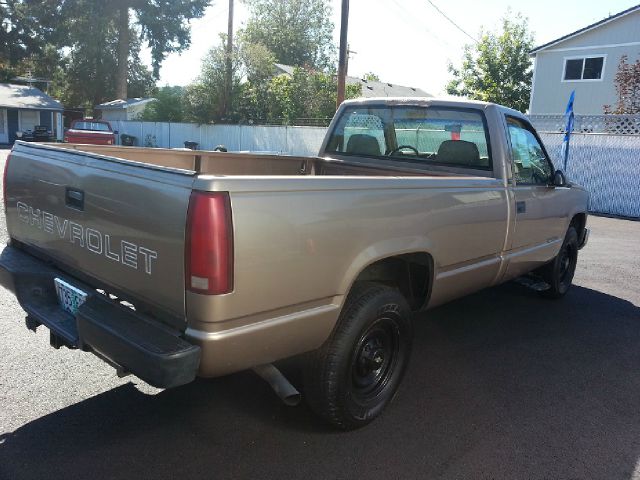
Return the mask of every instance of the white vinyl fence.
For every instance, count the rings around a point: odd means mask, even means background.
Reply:
[[[212,150],[219,145],[224,145],[230,151],[270,152],[295,155],[317,155],[326,131],[324,127],[275,126],[230,125],[202,125],[185,123],[152,122],[130,121],[113,121],[111,126],[121,134],[127,134],[136,137],[136,146],[149,146],[165,148],[179,148],[184,147],[184,141],[198,142],[200,150]]]
[[[573,133],[567,171],[568,179],[586,187],[591,194],[590,208],[592,212],[640,218],[640,135],[626,135],[606,133]],[[184,147],[184,141],[197,141],[201,150],[212,150],[218,145],[223,144],[231,151],[271,152],[295,155],[317,155],[326,131],[326,127],[209,125],[155,122],[121,121],[112,123],[114,130],[137,137],[136,145],[170,148]],[[557,168],[561,167],[561,147],[563,135],[555,131],[540,134]]]

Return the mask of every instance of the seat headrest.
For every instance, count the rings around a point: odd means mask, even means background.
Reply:
[[[365,134],[355,134],[350,136],[347,144],[346,151],[347,153],[351,153],[365,155],[377,156],[381,155],[380,146],[377,139],[373,136]]]
[[[478,148],[476,144],[472,142],[461,140],[445,140],[440,146],[437,153],[437,162],[479,166],[481,162]]]

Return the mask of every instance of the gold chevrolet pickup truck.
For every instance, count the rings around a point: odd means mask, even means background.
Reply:
[[[431,308],[476,291],[531,273],[539,277],[543,297],[561,298],[571,285],[580,248],[586,243],[588,193],[555,170],[538,135],[523,114],[488,102],[411,99],[372,99],[344,102],[332,121],[318,157],[304,157],[70,144],[56,145],[16,143],[4,168],[4,194],[9,243],[0,256],[0,284],[14,293],[26,313],[26,326],[33,330],[43,325],[50,330],[50,344],[94,353],[123,373],[132,373],[155,387],[170,388],[190,382],[197,376],[214,377],[252,368],[269,382],[280,396],[292,402],[300,395],[272,362],[300,355],[306,399],[314,411],[340,429],[359,428],[378,416],[394,396],[409,360],[412,343],[411,312]]]

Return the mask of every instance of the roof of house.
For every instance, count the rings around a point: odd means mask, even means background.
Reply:
[[[561,42],[606,24],[636,11],[640,11],[640,4],[639,4],[613,15],[568,34],[535,48],[529,52],[532,56],[540,51],[548,48]]]
[[[360,84],[362,96],[366,98],[373,97],[432,97],[434,96],[418,88],[405,86],[378,81],[374,81],[348,76],[346,82],[351,85]]]
[[[279,71],[278,73],[282,74],[283,73],[292,76],[296,67],[289,65],[288,65],[276,63],[273,65],[275,66],[277,71]]]
[[[96,109],[103,110],[119,110],[128,108],[132,106],[141,105],[145,104],[152,101],[157,99],[150,97],[142,98],[144,97],[137,97],[135,98],[129,98],[125,100],[121,99],[118,99],[100,104],[95,107]]]
[[[0,83],[0,107],[7,108],[27,109],[50,110],[63,110],[62,104],[40,90],[37,87],[4,83]]]
[[[358,77],[347,76],[346,81],[349,85],[360,84],[362,87],[362,96],[367,98],[372,97],[432,97],[432,95],[418,88],[410,87],[378,81],[365,80]],[[276,73],[292,76],[296,67],[287,65],[275,63]]]

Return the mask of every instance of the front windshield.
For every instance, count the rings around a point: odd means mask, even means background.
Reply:
[[[344,111],[330,136],[327,146],[327,152],[353,156],[376,157],[381,159],[425,164],[446,165],[489,170],[491,166],[488,137],[483,115],[479,110],[443,107],[403,107],[376,106],[372,107],[355,106]]]

